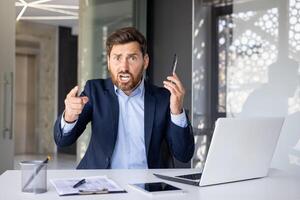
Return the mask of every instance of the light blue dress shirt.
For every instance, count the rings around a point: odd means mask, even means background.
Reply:
[[[144,169],[148,168],[145,145],[144,134],[144,95],[145,91],[144,86],[144,80],[142,80],[139,86],[128,96],[121,90],[114,86],[115,92],[118,98],[119,106],[119,114],[118,135],[115,146],[111,161],[111,168],[114,169],[140,169],[138,168]],[[175,124],[181,127],[187,127],[187,121],[185,112],[178,115],[171,114],[171,121]],[[61,127],[64,135],[67,135],[74,126],[75,126],[76,122],[72,123],[73,124],[66,123],[62,117],[61,123]]]
[[[115,92],[118,97],[119,107],[119,118],[118,135],[113,155],[112,157],[111,168],[116,169],[131,169],[129,168],[140,169],[138,168],[144,169],[148,168],[145,145],[144,134],[144,81],[142,81],[140,85],[128,96],[121,90],[115,86]]]

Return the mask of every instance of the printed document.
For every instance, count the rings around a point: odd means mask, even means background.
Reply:
[[[55,188],[57,192],[60,196],[66,195],[87,194],[113,193],[124,192],[127,192],[123,189],[112,180],[110,179],[106,176],[94,176],[90,177],[84,177],[65,179],[54,179],[50,180],[50,181]],[[79,186],[79,187],[74,188],[72,187],[82,179],[85,179],[85,183]]]

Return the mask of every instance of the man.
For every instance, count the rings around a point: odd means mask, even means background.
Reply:
[[[124,168],[160,168],[161,164],[160,151],[163,140],[166,140],[170,150],[173,156],[180,161],[187,162],[191,159],[194,151],[194,140],[191,129],[183,108],[183,101],[185,91],[179,79],[175,73],[164,81],[164,88],[160,88],[150,84],[144,80],[143,75],[148,66],[149,60],[146,41],[143,35],[134,28],[128,27],[117,30],[108,37],[106,44],[108,67],[111,77],[107,79],[88,80],[80,97],[76,96],[78,89],[77,85],[70,91],[65,100],[65,112],[56,120],[54,131],[54,136],[56,144],[61,147],[69,145],[75,142],[85,129],[87,124],[91,121],[92,131],[90,142],[86,153],[77,168],[82,169],[100,169],[111,168],[116,169]]]

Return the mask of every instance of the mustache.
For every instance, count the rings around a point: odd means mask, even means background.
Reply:
[[[129,74],[130,76],[134,76],[127,70],[123,71],[118,72],[118,76],[119,75]]]

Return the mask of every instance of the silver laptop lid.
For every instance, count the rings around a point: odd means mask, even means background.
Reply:
[[[278,117],[274,118],[267,118],[220,118],[217,120],[213,136],[206,161],[200,182],[200,186],[210,185],[243,180],[263,177],[267,175],[270,164],[280,133],[285,118]]]

